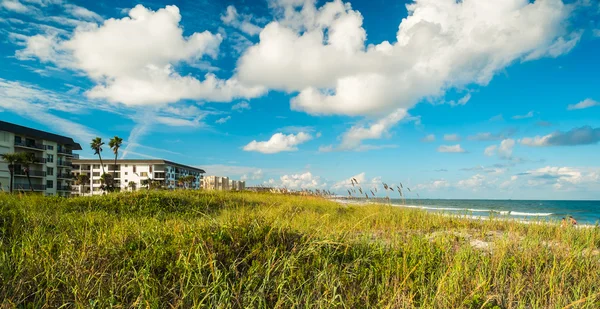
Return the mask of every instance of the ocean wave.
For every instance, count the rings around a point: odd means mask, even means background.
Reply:
[[[513,211],[509,212],[510,215],[519,216],[550,216],[554,214],[552,213],[532,213],[522,212]]]
[[[485,212],[502,215],[521,216],[532,216],[530,217],[539,216],[550,216],[554,213],[534,213],[505,210],[478,209],[470,208],[460,208],[442,207],[438,207],[427,205],[428,206],[412,205],[408,205],[392,204],[393,206],[419,209],[437,211],[442,211],[465,212]]]

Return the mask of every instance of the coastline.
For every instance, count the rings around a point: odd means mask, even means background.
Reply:
[[[545,220],[539,220],[542,218],[551,216],[554,213],[531,213],[515,211],[501,211],[490,209],[457,208],[445,207],[437,207],[409,204],[405,205],[392,203],[388,204],[377,202],[352,200],[336,198],[329,198],[328,200],[344,205],[359,206],[371,205],[378,206],[391,206],[401,208],[422,210],[427,212],[439,214],[445,216],[470,220],[495,220],[520,223],[525,224],[537,224],[555,226],[561,226],[561,221],[551,219]],[[593,228],[598,227],[598,224],[582,223],[578,223],[574,228]],[[492,215],[475,215],[472,213],[489,213]]]

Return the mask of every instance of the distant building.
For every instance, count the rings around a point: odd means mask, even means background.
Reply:
[[[25,152],[34,154],[37,162],[28,168],[31,181],[31,188],[22,166],[17,165],[14,169],[13,190],[19,190],[30,191],[32,187],[34,191],[46,195],[69,196],[71,191],[72,176],[71,178],[72,159],[79,156],[72,151],[83,149],[72,138],[34,129],[6,122],[0,120],[0,154]],[[10,174],[8,168],[8,164],[0,159],[0,187],[5,191],[9,191]]]
[[[146,188],[153,182],[161,187],[169,189],[182,188],[199,189],[205,171],[201,169],[165,160],[140,160],[136,159],[118,160],[115,166],[114,160],[104,159],[104,172],[111,175],[116,172],[116,185],[122,191]],[[98,159],[73,160],[74,169],[73,176],[76,177],[80,174],[84,174],[88,175],[90,180],[88,185],[73,185],[73,194],[82,195],[95,195],[103,193],[101,186],[101,177],[103,170]],[[188,183],[184,183],[179,179],[189,175],[195,176],[195,181]]]
[[[245,188],[245,182],[243,181],[232,180],[227,177],[219,176],[205,176],[202,181],[201,187],[206,190],[210,190],[229,191],[227,190],[243,191]]]

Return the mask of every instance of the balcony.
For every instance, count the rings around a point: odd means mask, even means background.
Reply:
[[[46,172],[44,171],[29,170],[29,176],[32,177],[44,177],[46,176]],[[22,170],[15,170],[14,173],[15,176],[21,176],[25,177],[27,176],[25,172]]]
[[[70,193],[71,189],[71,186],[57,186],[57,191],[69,191]]]
[[[22,190],[29,191],[30,189],[30,188],[29,184],[22,184],[16,183],[18,184],[14,184],[14,189],[17,190]],[[32,184],[31,188],[32,187],[34,191],[42,191],[46,190],[46,185],[36,184]]]
[[[19,142],[15,141],[14,144],[15,147],[19,147],[24,148],[36,150],[40,151],[44,151],[45,150],[45,146],[41,144],[32,143],[26,142],[22,142],[24,141]]]
[[[72,150],[63,148],[58,147],[60,148],[57,149],[57,153],[60,154],[64,155],[73,156],[73,154]]]
[[[57,178],[68,179],[72,179],[73,177],[74,176],[70,174],[60,173],[58,175],[57,173]]]
[[[65,161],[59,160],[57,162],[58,167],[59,166],[66,167],[71,167],[72,169],[73,165],[72,162]]]

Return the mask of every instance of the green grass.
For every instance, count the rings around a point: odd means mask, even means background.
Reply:
[[[0,308],[191,308],[271,308],[414,308],[600,308],[600,232],[598,228],[578,229],[542,224],[523,224],[498,220],[477,221],[388,206],[344,206],[318,198],[265,194],[179,191],[122,193],[105,196],[67,199],[35,196],[0,196]]]

